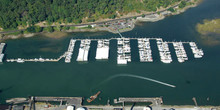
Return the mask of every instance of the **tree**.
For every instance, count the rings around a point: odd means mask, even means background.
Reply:
[[[91,25],[87,25],[89,26],[87,27],[91,29],[93,27]]]
[[[137,19],[136,15],[134,18],[133,16],[133,19]]]
[[[117,15],[113,14],[108,18],[113,19],[117,18],[116,17],[116,16]]]
[[[36,32],[42,32],[43,28],[39,26],[36,26],[35,29]]]
[[[186,1],[181,1],[180,5],[179,3],[179,8],[184,8],[186,5]]]
[[[69,30],[71,28],[66,26],[65,26],[61,29],[65,30]]]
[[[60,25],[56,25],[58,26],[54,27],[54,30],[57,31],[61,31],[61,26]]]
[[[36,32],[35,27],[33,26],[31,26],[27,28],[27,32],[34,33]]]
[[[168,10],[168,11],[175,12],[175,11],[171,6]]]
[[[93,22],[100,18],[109,18],[113,19],[117,17],[116,10],[121,16],[125,15],[130,12],[135,12],[140,13],[140,10],[147,11],[156,11],[157,9],[162,7],[165,8],[174,4],[178,2],[182,1],[178,7],[182,8],[186,6],[185,0],[63,0],[65,1],[59,0],[0,0],[0,26],[4,29],[14,29],[21,25],[24,27],[28,25],[34,25],[39,22],[46,21],[50,25],[55,22],[65,23],[82,23],[82,19],[88,17],[88,22]]]
[[[88,22],[95,22],[95,19],[93,18],[91,18],[86,21]]]
[[[54,32],[54,31],[53,27],[49,26],[47,27],[46,27],[43,29],[47,32]]]

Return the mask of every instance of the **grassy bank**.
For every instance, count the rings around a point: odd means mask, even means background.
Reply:
[[[200,32],[200,37],[203,43],[207,45],[213,46],[216,45],[220,45],[220,19],[214,19],[212,20],[205,20],[201,23],[199,23],[196,25],[196,29],[199,34]]]
[[[200,24],[199,22],[196,27],[198,32],[203,35],[208,35],[206,34],[213,33],[220,34],[220,19],[215,19],[211,20],[204,20],[203,23]]]

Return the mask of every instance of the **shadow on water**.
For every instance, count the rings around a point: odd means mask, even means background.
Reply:
[[[3,92],[7,91],[13,88],[13,86],[11,86],[9,87],[0,89],[0,94]]]
[[[191,81],[187,80],[186,81],[187,84],[191,84]]]

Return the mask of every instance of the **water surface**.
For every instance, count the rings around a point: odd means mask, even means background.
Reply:
[[[113,99],[119,97],[154,97],[163,96],[164,102],[166,104],[193,104],[192,97],[196,97],[199,105],[219,105],[220,99],[220,76],[219,71],[220,51],[220,46],[211,47],[200,44],[199,35],[195,29],[195,25],[205,19],[209,19],[220,18],[219,8],[220,2],[219,0],[204,0],[204,2],[197,7],[190,9],[179,15],[168,17],[160,21],[152,23],[141,23],[141,25],[137,25],[134,30],[121,34],[126,37],[160,37],[167,41],[194,41],[198,43],[198,47],[204,49],[205,55],[202,59],[194,59],[191,51],[189,45],[184,45],[188,54],[189,60],[184,63],[178,63],[172,45],[169,45],[172,53],[172,57],[174,61],[170,64],[165,64],[160,61],[158,52],[155,41],[151,41],[154,61],[153,63],[140,63],[138,54],[137,41],[133,40],[131,42],[132,54],[132,62],[125,66],[117,66],[116,56],[117,47],[115,39],[110,42],[110,58],[106,61],[95,61],[96,42],[92,42],[90,51],[89,62],[85,63],[79,63],[75,61],[78,53],[79,42],[76,43],[75,49],[73,55],[72,62],[69,64],[64,63],[64,59],[56,63],[25,63],[21,64],[13,63],[5,63],[0,65],[0,101],[3,103],[6,99],[16,97],[26,97],[31,95],[38,96],[77,96],[88,97],[100,90],[102,91],[101,95],[102,99],[101,101],[96,101],[92,104],[106,104],[108,98]],[[7,58],[28,58],[43,57],[56,58],[63,54],[67,49],[70,39],[75,37],[78,38],[87,38],[91,37],[96,38],[105,38],[118,37],[119,35],[106,32],[97,32],[95,33],[73,33],[64,38],[58,39],[47,38],[42,36],[38,36],[31,38],[26,38],[6,41],[7,47],[5,53],[7,54]],[[175,85],[176,89],[149,81],[141,79],[129,77],[116,77],[110,80],[106,81],[108,78],[120,74],[131,74],[150,78]],[[210,101],[206,101],[207,97],[209,97]]]

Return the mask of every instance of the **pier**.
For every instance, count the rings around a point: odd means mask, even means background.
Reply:
[[[194,58],[203,58],[201,57],[205,54],[204,53],[202,49],[198,49],[198,48],[195,42],[190,42],[189,44],[191,47],[191,49],[194,55]]]
[[[161,62],[166,63],[171,63],[173,60],[171,56],[171,53],[169,49],[168,44],[172,44],[175,50],[178,62],[182,63],[188,60],[187,54],[184,48],[183,44],[189,44],[192,51],[194,55],[194,58],[201,58],[204,54],[203,50],[198,48],[195,42],[185,42],[187,41],[181,42],[163,41],[163,39],[161,38],[156,38],[136,37],[131,37],[127,38],[122,36],[120,38],[116,37],[107,39],[105,38],[98,39],[94,38],[86,39],[78,39],[72,38],[70,41],[69,46],[67,50],[64,54],[57,58],[41,58],[43,57],[37,58],[28,59],[22,58],[6,59],[7,62],[15,62],[19,63],[30,62],[57,62],[64,58],[66,63],[70,63],[74,49],[75,43],[77,41],[81,41],[81,42],[78,54],[76,61],[88,61],[90,46],[91,41],[95,41],[98,43],[97,46],[96,54],[95,59],[100,60],[107,59],[109,58],[109,54],[110,46],[109,48],[110,40],[117,40],[117,64],[126,64],[132,60],[131,57],[131,53],[130,40],[136,40],[138,44],[140,62],[153,62],[151,46],[150,45],[150,40],[156,40],[156,42],[159,52]],[[1,42],[0,50],[1,53],[5,44]],[[0,54],[0,58],[2,58],[3,60],[4,54]]]
[[[90,46],[91,40],[87,39],[85,40],[81,40],[80,48],[79,49],[79,53],[77,59],[77,61],[88,61],[88,57]]]
[[[186,52],[182,43],[183,42],[173,42],[173,44],[177,58],[178,62],[183,63],[181,62],[186,62],[184,61],[189,59],[188,58]]]
[[[4,43],[0,43],[0,63],[3,62],[4,56],[5,56],[3,52],[6,44]]]
[[[171,55],[169,50],[168,43],[166,42],[162,42],[164,41],[160,38],[156,39],[157,43],[158,51],[159,49],[160,58],[163,63],[171,63],[172,61]]]
[[[74,105],[72,104],[80,106],[82,105],[82,97],[40,97],[36,96],[35,98],[34,96],[34,100],[38,102],[66,102],[67,105]]]
[[[140,62],[153,62],[152,53],[151,46],[150,48],[150,43],[148,38],[140,38],[142,39],[137,39],[138,41],[139,54],[140,58]]]
[[[124,106],[124,103],[129,102],[135,103],[138,102],[148,102],[152,103],[153,106],[159,106],[163,104],[163,101],[161,97],[149,98],[131,98],[119,97],[118,101],[117,99],[114,99],[114,103],[118,104],[116,103],[122,103]]]
[[[15,62],[19,63],[30,62],[58,62],[59,61],[67,55],[64,54],[62,55],[58,58],[56,59],[49,58],[45,58],[39,57],[41,58],[26,59],[21,58],[13,59],[8,59],[5,61],[10,62]]]
[[[36,96],[32,96],[28,98],[14,98],[6,100],[7,103],[12,104],[18,104],[25,103],[29,103],[29,107],[32,108],[32,105],[36,105],[33,103],[38,102],[60,102],[62,104],[64,102],[66,102],[66,105],[74,105],[78,107],[83,105],[82,104],[83,98],[81,97],[42,97]]]
[[[71,61],[72,56],[75,44],[76,40],[72,39],[71,38],[68,49],[66,53],[65,60],[66,63],[70,63]]]
[[[117,64],[127,64],[127,62],[131,62],[131,52],[130,43],[130,39],[128,38],[118,38],[117,41],[118,46],[117,49],[118,47],[117,54],[118,52],[117,60]]]

